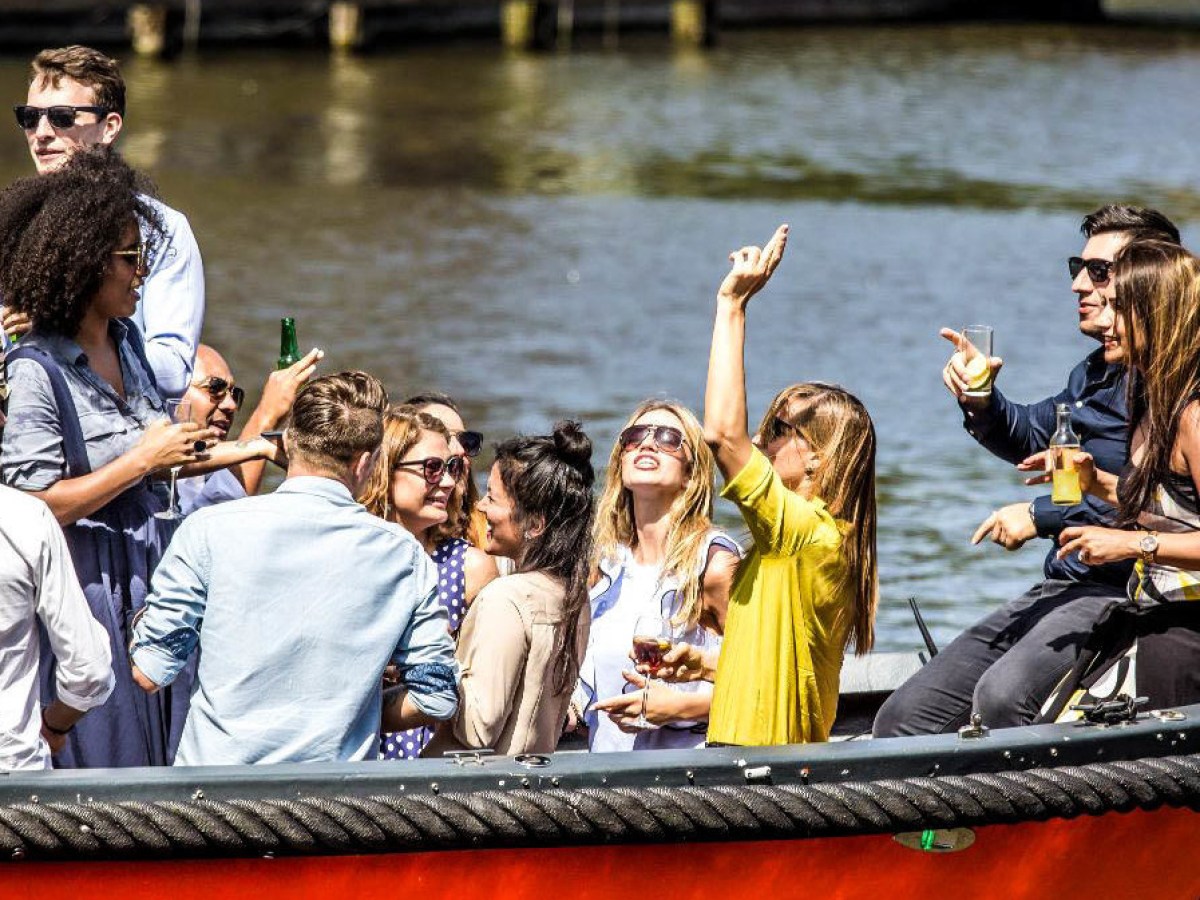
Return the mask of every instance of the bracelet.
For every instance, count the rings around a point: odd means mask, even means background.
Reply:
[[[45,713],[45,708],[43,708],[41,712],[41,721],[44,728],[51,733],[60,736],[66,736],[74,729],[74,723],[66,729],[59,729],[52,726],[47,721]]]

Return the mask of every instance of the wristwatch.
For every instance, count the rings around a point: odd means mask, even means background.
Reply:
[[[1138,543],[1140,560],[1145,565],[1149,565],[1154,564],[1159,545],[1158,537],[1156,531],[1150,531],[1141,537]]]

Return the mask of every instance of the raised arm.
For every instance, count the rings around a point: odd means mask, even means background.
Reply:
[[[728,481],[747,464],[751,454],[751,440],[748,434],[744,367],[745,312],[748,302],[767,282],[781,261],[786,245],[789,226],[782,224],[764,248],[748,246],[729,254],[733,266],[719,288],[710,356],[705,402],[705,439],[713,449],[718,466]]]

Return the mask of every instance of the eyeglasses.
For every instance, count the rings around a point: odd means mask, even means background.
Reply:
[[[657,449],[671,453],[678,453],[683,445],[684,436],[681,430],[671,426],[644,424],[630,426],[619,434],[619,443],[624,451],[640,446],[648,436],[652,437],[653,444]]]
[[[482,433],[475,431],[460,431],[462,432],[452,433],[452,437],[456,438],[462,447],[466,455],[471,458],[475,458],[480,453],[484,437]]]
[[[228,395],[232,396],[235,406],[240,409],[245,397],[245,392],[242,387],[234,385],[231,381],[215,376],[211,376],[199,382],[194,382],[192,386],[207,391],[213,401],[219,404]]]
[[[36,129],[42,116],[46,116],[51,126],[60,129],[74,127],[76,116],[81,112],[95,113],[98,117],[106,115],[109,111],[107,108],[98,106],[84,106],[58,105],[45,108],[26,105],[17,105],[13,107],[17,123],[22,129],[29,131]]]
[[[774,416],[768,431],[768,440],[773,441],[788,436],[800,437],[797,427],[778,416]]]
[[[454,455],[444,459],[433,457],[418,460],[403,461],[395,463],[395,468],[408,467],[420,467],[423,478],[429,485],[436,485],[440,483],[444,473],[448,472],[453,479],[458,480],[464,474],[466,467],[466,462],[463,456]]]
[[[1068,270],[1073,281],[1083,269],[1087,269],[1090,280],[1095,284],[1099,285],[1107,282],[1111,276],[1114,262],[1100,259],[1086,259],[1075,256],[1068,259]]]
[[[147,248],[145,242],[138,242],[132,249],[120,250],[111,251],[111,255],[132,260],[136,270],[141,271],[146,270],[148,257]]]

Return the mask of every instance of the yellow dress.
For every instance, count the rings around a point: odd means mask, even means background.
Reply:
[[[847,581],[841,547],[846,523],[831,516],[822,499],[807,500],[787,489],[767,458],[755,447],[747,464],[725,487],[721,495],[737,504],[750,530],[754,545],[742,563],[732,588],[723,643],[717,668],[708,735],[708,741],[740,745],[766,745],[827,740],[836,714],[842,658],[854,609],[854,588]]]

